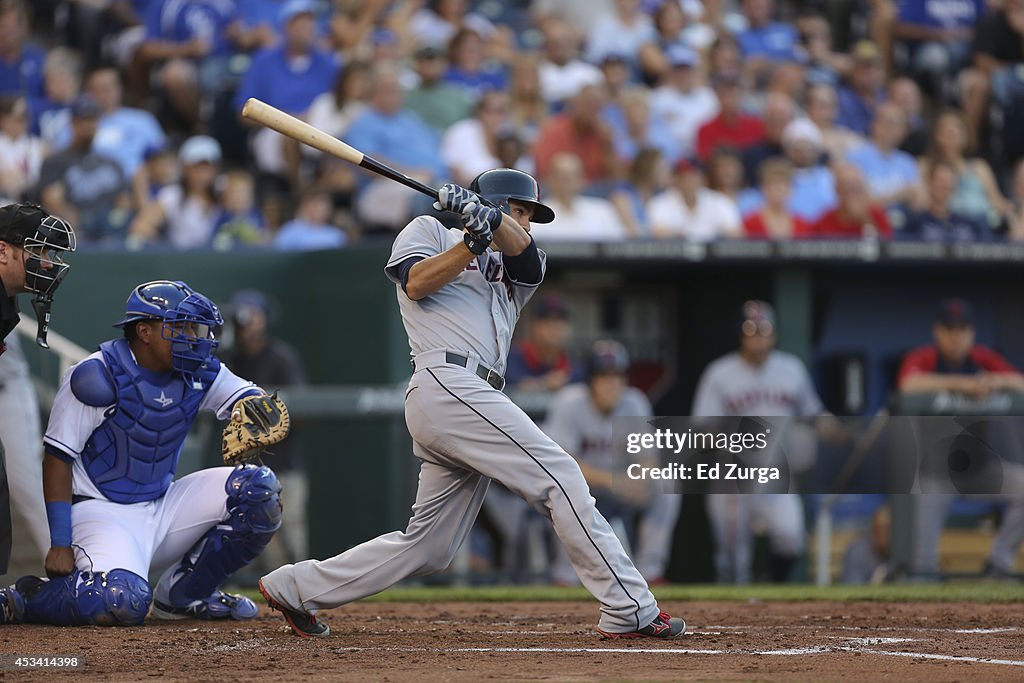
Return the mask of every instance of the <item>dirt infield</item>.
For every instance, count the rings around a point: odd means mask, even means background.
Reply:
[[[2,680],[138,681],[152,677],[182,681],[270,679],[276,681],[355,681],[602,680],[659,680],[912,681],[1024,681],[1024,626],[1021,605],[842,602],[766,603],[706,602],[664,604],[664,608],[687,619],[689,634],[673,641],[601,641],[591,629],[598,613],[593,602],[549,603],[361,603],[323,614],[333,630],[329,639],[299,639],[289,634],[275,613],[247,623],[152,622],[138,629],[66,628],[34,626],[0,627],[0,653],[26,655],[76,654],[85,657],[84,670],[55,677],[53,670],[0,671]]]

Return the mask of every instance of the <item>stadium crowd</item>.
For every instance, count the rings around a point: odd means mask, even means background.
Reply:
[[[247,246],[293,249],[334,248],[376,235],[391,235],[430,202],[393,182],[381,181],[240,118],[241,104],[252,96],[288,111],[425,182],[468,181],[489,166],[513,166],[536,173],[559,218],[538,240],[881,238],[954,241],[1024,239],[1024,128],[1017,120],[1024,115],[1024,0],[244,0],[0,0],[0,196],[34,201],[74,222],[84,246],[119,248],[230,249]]]

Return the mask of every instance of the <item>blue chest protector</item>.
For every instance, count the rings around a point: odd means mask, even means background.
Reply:
[[[219,372],[220,362],[214,357],[198,374],[203,388],[197,390],[176,373],[158,376],[139,367],[133,358],[127,340],[119,339],[99,345],[107,370],[99,380],[98,360],[87,361],[77,368],[72,378],[72,391],[88,405],[110,405],[110,401],[95,402],[88,399],[98,394],[111,393],[115,399],[102,424],[93,432],[81,454],[81,461],[94,484],[111,501],[124,504],[157,499],[164,494],[172,481],[186,436],[203,399]],[[110,384],[98,391],[96,385],[104,381]]]

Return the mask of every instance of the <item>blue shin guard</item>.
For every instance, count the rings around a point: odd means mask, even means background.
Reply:
[[[83,572],[77,570],[68,576],[50,580],[29,576],[23,577],[16,582],[14,588],[22,597],[24,604],[24,622],[31,623],[70,626],[76,625],[127,626],[141,625],[149,609],[152,593],[149,583],[143,578],[126,569],[115,569],[105,572]]]
[[[205,534],[177,565],[171,567],[161,579],[157,588],[157,605],[163,612],[184,614],[183,609],[192,608],[190,616],[213,618],[227,615],[238,620],[255,616],[248,599],[224,612],[225,595],[217,591],[219,585],[231,574],[250,563],[261,553],[281,524],[282,509],[280,498],[281,486],[272,471],[266,466],[245,465],[237,468],[229,475],[226,484],[228,517]],[[233,600],[238,596],[225,596]]]

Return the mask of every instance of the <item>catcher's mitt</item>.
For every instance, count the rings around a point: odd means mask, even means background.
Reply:
[[[275,393],[271,395],[257,395],[245,397],[236,402],[230,419],[222,433],[222,454],[225,464],[232,465],[243,463],[259,455],[260,451],[266,447],[280,442],[289,434],[290,420],[287,408]]]

